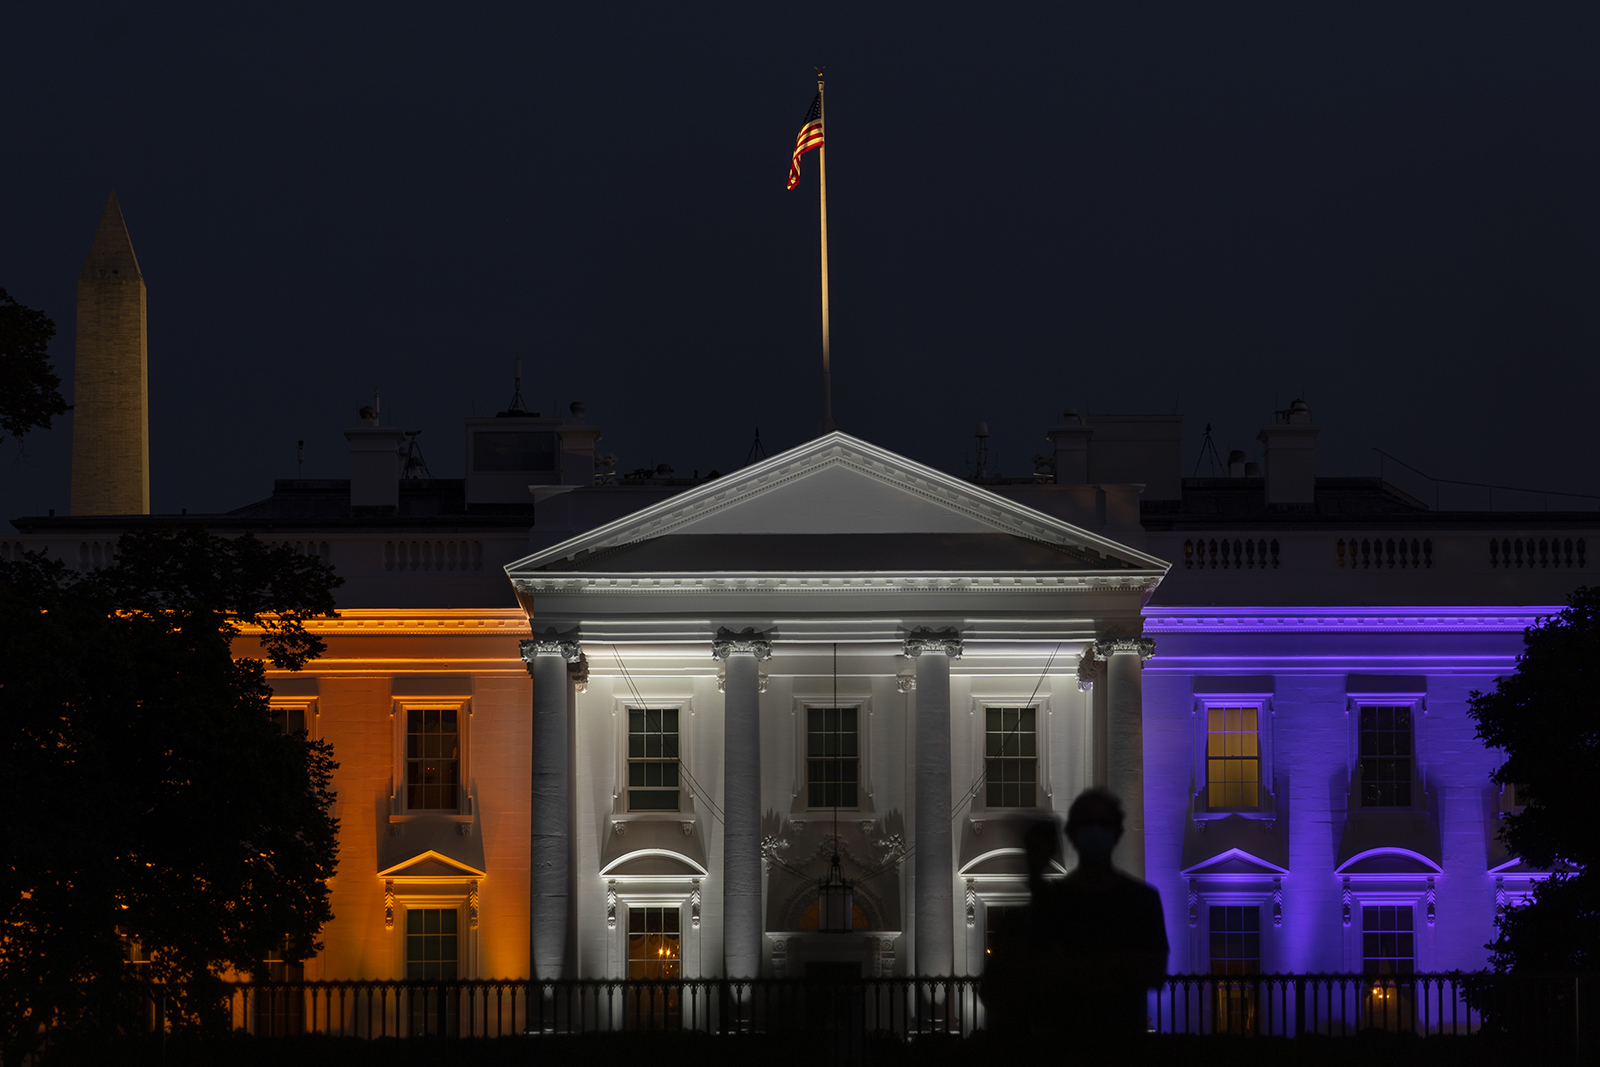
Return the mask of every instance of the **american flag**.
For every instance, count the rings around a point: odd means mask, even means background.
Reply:
[[[790,191],[796,187],[800,179],[800,162],[801,156],[812,149],[824,146],[821,96],[819,92],[809,109],[795,143],[787,187]]]

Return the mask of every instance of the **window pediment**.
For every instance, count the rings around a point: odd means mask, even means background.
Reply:
[[[464,878],[483,878],[486,872],[433,850],[426,850],[378,872],[379,877],[398,879],[429,879],[458,880]]]
[[[1409,875],[1426,877],[1442,874],[1442,867],[1435,861],[1419,852],[1402,848],[1376,848],[1359,853],[1339,865],[1334,873],[1342,876],[1361,875]]]

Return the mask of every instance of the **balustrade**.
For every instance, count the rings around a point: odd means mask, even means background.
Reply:
[[[1489,564],[1492,569],[1537,569],[1586,568],[1586,542],[1584,538],[1520,538],[1490,538],[1489,543]]]
[[[482,570],[482,541],[417,539],[412,540],[386,541],[384,545],[384,569],[390,571],[451,571]]]
[[[1184,562],[1187,569],[1267,569],[1280,567],[1280,546],[1278,541],[1255,538],[1223,538],[1217,539],[1186,539],[1184,543]]]
[[[1431,569],[1434,564],[1433,553],[1434,547],[1431,539],[1408,538],[1403,536],[1386,538],[1338,539],[1335,545],[1335,558],[1339,569]]]

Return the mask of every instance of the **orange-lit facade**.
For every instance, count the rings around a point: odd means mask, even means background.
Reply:
[[[334,920],[324,932],[325,950],[304,965],[307,979],[405,977],[407,914],[423,910],[456,912],[459,935],[457,961],[461,976],[525,977],[528,967],[528,829],[530,680],[517,647],[528,632],[527,619],[519,609],[346,609],[339,618],[313,624],[328,649],[305,673],[269,671],[274,707],[299,712],[310,735],[330,742],[339,765],[334,778],[340,827],[339,869],[330,886]],[[407,724],[413,713],[432,710],[456,714],[456,802],[430,798],[427,809],[407,805]],[[246,639],[237,650],[247,656],[255,651]]]

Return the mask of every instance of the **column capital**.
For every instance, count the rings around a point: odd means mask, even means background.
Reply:
[[[749,626],[738,633],[726,627],[719,627],[713,639],[713,657],[718,660],[727,660],[730,656],[738,654],[753,654],[758,661],[771,659],[771,641],[768,633],[762,633]]]
[[[928,652],[941,652],[953,660],[961,657],[963,649],[963,643],[960,633],[954,628],[935,629],[920,628],[911,631],[904,641],[903,654],[912,658]]]
[[[543,634],[518,642],[522,657],[530,672],[537,655],[558,655],[567,663],[577,662],[582,654],[578,628],[559,633],[553,628],[547,628]]]
[[[1098,640],[1094,644],[1094,658],[1098,661],[1108,661],[1112,655],[1119,653],[1132,653],[1138,655],[1141,660],[1151,658],[1155,651],[1155,639],[1144,637],[1118,637]]]

